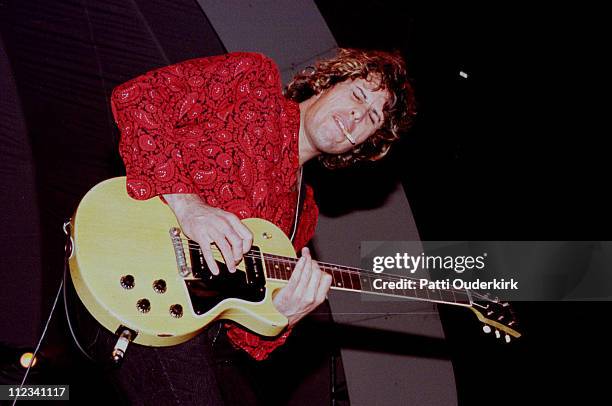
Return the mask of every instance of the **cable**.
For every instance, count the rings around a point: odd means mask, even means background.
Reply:
[[[61,293],[62,289],[64,285],[64,279],[62,278],[52,307],[49,316],[47,320],[43,331],[35,349],[31,360],[25,373],[21,383],[18,390],[21,390],[28,376],[30,370],[34,362],[33,362],[39,350],[46,333],[54,312]],[[19,398],[17,396],[11,404],[14,406]]]
[[[64,262],[63,279],[63,297],[64,307],[66,319],[71,336],[75,344],[80,351],[85,357],[85,358],[94,363],[96,363],[95,359],[87,353],[80,343],[73,328],[68,308],[66,288],[67,284],[67,275],[69,267],[69,263],[70,253],[73,249],[72,240],[70,234],[70,221],[64,222],[64,231],[67,237],[65,258]]]
[[[82,354],[91,362],[96,363],[96,360],[88,354],[84,348],[81,345],[77,337],[72,325],[69,313],[67,301],[66,286],[67,270],[68,266],[65,264],[64,270],[64,274],[63,279],[64,283],[63,288],[63,299],[66,319],[71,336],[75,344]]]

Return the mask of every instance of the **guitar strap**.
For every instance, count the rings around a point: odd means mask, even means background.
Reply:
[[[295,215],[292,233],[290,238],[293,243],[299,222],[300,219],[306,193],[305,190],[305,182],[303,182],[303,166],[300,170],[298,182],[298,199],[297,199]]]

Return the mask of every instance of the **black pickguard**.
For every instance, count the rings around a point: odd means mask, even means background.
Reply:
[[[190,250],[191,263],[194,279],[185,280],[195,314],[202,314],[207,312],[223,300],[229,298],[237,298],[252,302],[258,302],[264,299],[266,290],[265,285],[266,283],[260,248],[254,246],[244,257],[246,272],[238,270],[234,273],[230,273],[224,263],[216,261],[220,271],[219,275],[212,275],[197,245],[192,242]]]

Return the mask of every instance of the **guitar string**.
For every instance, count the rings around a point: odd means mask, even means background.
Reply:
[[[329,268],[334,268],[338,270],[342,270],[355,273],[362,274],[370,274],[380,276],[380,274],[364,269],[353,267],[318,261],[317,262],[318,264]],[[279,256],[272,254],[262,252],[261,255],[248,253],[243,255],[243,257],[254,258],[259,258],[263,257],[265,259],[273,260],[295,264],[298,262],[299,258],[293,258],[289,257]],[[212,248],[213,257],[216,254],[222,258],[223,258],[221,251],[217,248]],[[201,251],[201,248],[199,244],[189,242],[188,244],[190,248],[195,248]],[[191,241],[189,240],[183,239],[183,241]],[[414,278],[410,279],[419,280]]]
[[[389,282],[398,282],[405,278],[416,282],[420,279],[409,277],[403,277],[399,275],[377,274],[356,268],[352,268],[356,270],[346,270],[349,272],[355,274],[372,274],[379,278]],[[262,255],[252,254],[245,254],[244,257],[257,258],[266,257],[275,261],[288,263],[293,265],[298,261],[292,258],[272,258],[263,252]],[[457,302],[456,294],[468,296],[466,292],[462,290],[452,289],[427,289],[429,299],[429,292],[432,291],[447,292],[453,294],[453,302]],[[218,249],[213,249],[213,258],[216,253],[218,257],[221,255]],[[412,289],[400,289],[403,291],[414,291],[416,294],[417,288]],[[346,286],[346,283],[342,288],[354,289],[354,288]],[[440,293],[440,300],[449,301],[442,298]],[[336,264],[332,266],[340,270]],[[268,270],[268,274],[272,274],[272,270]],[[407,296],[405,295],[395,294],[398,296]],[[353,285],[353,281],[350,279],[351,285]],[[273,279],[277,279],[272,276],[270,277]],[[219,258],[215,258],[215,260],[219,260]],[[282,269],[283,273],[286,269]],[[336,270],[334,268],[330,271]],[[335,285],[333,286],[337,287],[339,286]],[[359,290],[363,290],[361,287]],[[288,278],[287,275],[284,276]]]
[[[351,273],[360,275],[373,276],[395,282],[405,279],[417,281],[421,279],[412,277],[398,275],[378,274],[372,271],[359,268],[344,266],[325,262],[317,261],[318,264],[326,268],[332,268],[331,271],[335,270],[344,271]],[[262,258],[275,261],[282,262],[293,265],[297,264],[298,259],[294,258],[278,256],[262,252],[258,254],[247,253],[242,256],[246,258]],[[470,290],[471,294],[481,300],[497,303],[498,300],[479,293],[478,291]],[[189,239],[181,238],[183,245],[186,241],[189,248],[195,248],[201,251],[201,246]],[[214,258],[216,256],[215,260],[224,260],[222,254],[218,248],[210,247]],[[460,290],[458,289],[436,289],[436,290],[454,293],[467,294],[467,289]]]

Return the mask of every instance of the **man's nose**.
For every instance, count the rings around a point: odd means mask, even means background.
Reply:
[[[364,105],[357,105],[352,108],[351,112],[351,116],[354,121],[361,121],[361,120],[367,113],[368,107]]]

